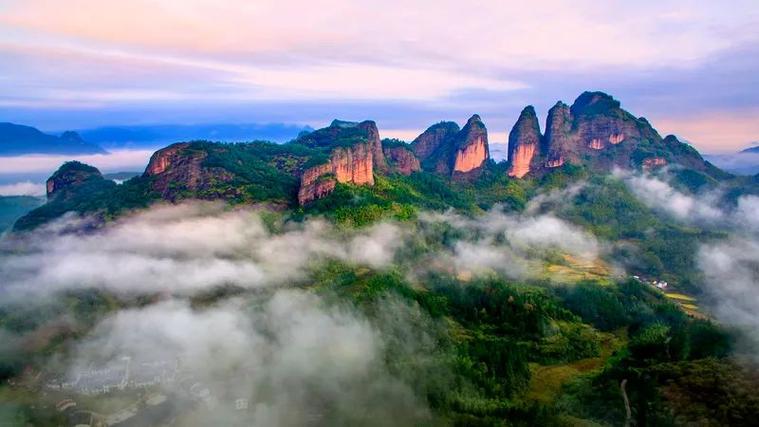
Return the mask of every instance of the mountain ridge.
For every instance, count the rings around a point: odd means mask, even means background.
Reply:
[[[389,183],[412,182],[408,196],[385,194],[385,204],[399,206],[411,199],[422,201],[428,196],[425,192],[446,194],[466,186],[498,185],[490,191],[500,194],[509,188],[511,180],[542,180],[545,175],[571,173],[578,168],[594,173],[610,173],[618,168],[651,171],[666,167],[691,171],[683,176],[699,185],[736,178],[705,161],[694,148],[671,135],[662,138],[646,119],[636,117],[621,108],[621,103],[603,92],[583,92],[571,106],[560,101],[548,112],[544,135],[533,107],[525,107],[509,135],[509,161],[498,165],[490,157],[486,126],[478,115],[472,115],[462,128],[453,122],[440,122],[429,127],[409,144],[396,140],[382,140],[375,121],[349,122],[336,119],[327,127],[302,134],[290,143],[278,144],[262,141],[235,144],[192,141],[172,144],[155,152],[141,177],[127,181],[116,191],[130,191],[129,196],[145,195],[144,203],[134,200],[128,204],[141,205],[157,200],[176,201],[186,199],[223,200],[234,203],[267,203],[284,208],[303,209],[321,199],[329,197],[345,185],[370,188],[379,183],[383,187],[370,192],[382,192]],[[82,180],[59,171],[54,174],[55,189],[80,186]],[[20,229],[45,221],[22,220]],[[102,208],[118,207],[118,203],[111,201]],[[442,199],[442,205],[453,203]]]
[[[34,127],[16,124],[4,121],[0,126],[0,155],[13,156],[32,154],[104,154],[108,152],[98,145],[84,140],[76,131],[65,131],[59,136],[44,133]]]

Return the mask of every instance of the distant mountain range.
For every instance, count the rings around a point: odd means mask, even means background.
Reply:
[[[9,123],[0,123],[0,155],[7,156],[12,156],[28,154],[98,154],[107,152],[101,146],[85,141],[77,132],[67,131],[58,136],[44,133],[33,127]]]
[[[33,127],[10,123],[0,123],[0,156],[15,156],[31,154],[55,154],[68,155],[105,154],[107,150],[156,148],[177,141],[204,140],[222,142],[247,142],[257,140],[263,140],[281,143],[294,139],[303,132],[314,131],[311,127],[284,123],[254,124],[155,125],[133,126],[112,126],[64,132],[58,135],[43,132]]]
[[[731,154],[707,154],[703,156],[717,166],[729,172],[739,175],[755,175],[759,173],[759,146],[754,146],[745,149],[737,153]]]
[[[284,123],[249,123],[245,124],[160,125],[122,126],[111,126],[78,130],[84,139],[100,145],[108,149],[127,148],[152,148],[178,141],[202,140],[228,142],[247,142],[255,140],[263,140],[281,143],[294,139],[302,132],[309,132],[313,130],[311,127]]]

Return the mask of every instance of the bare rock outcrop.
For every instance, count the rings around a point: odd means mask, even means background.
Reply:
[[[449,152],[448,148],[452,145],[456,137],[460,130],[459,125],[453,122],[440,122],[431,126],[415,139],[411,143],[411,149],[419,160],[424,163],[431,158],[440,158],[447,159],[443,152]],[[445,163],[442,168],[445,169]],[[437,164],[434,168],[437,169]]]
[[[572,132],[572,120],[569,106],[564,103],[559,101],[549,110],[546,123],[546,129],[542,144],[542,152],[545,156],[543,165],[548,168],[557,167],[563,165],[568,154],[574,151],[575,138]]]
[[[481,167],[489,157],[489,148],[488,143],[487,130],[479,115],[474,114],[457,136],[457,144],[452,168],[454,173],[469,173]]]
[[[64,194],[69,190],[73,189],[82,185],[91,180],[104,180],[100,171],[95,167],[76,161],[70,161],[63,164],[46,182],[46,190],[47,198],[50,199],[59,195]]]
[[[167,200],[174,200],[181,196],[182,192],[188,191],[195,192],[204,188],[212,182],[221,182],[233,180],[233,175],[224,169],[220,168],[207,168],[202,165],[208,154],[205,150],[191,150],[191,143],[176,143],[157,151],[153,154],[143,175],[145,177],[152,177],[151,188]]]
[[[649,169],[667,164],[678,163],[687,167],[712,174],[718,174],[714,167],[709,164],[690,146],[680,142],[674,137],[662,138],[645,118],[638,118],[621,108],[620,102],[603,92],[583,92],[570,107],[559,100],[549,111],[544,134],[535,148],[535,139],[540,136],[534,113],[529,107],[525,108],[511,133],[509,142],[510,176],[522,177],[532,172],[539,173],[568,164],[582,165],[593,170],[610,171],[616,167]]]
[[[409,147],[398,144],[399,145],[390,145],[384,147],[384,154],[390,170],[392,172],[404,175],[410,175],[410,174],[421,170],[421,165],[419,159],[414,154]]]
[[[422,169],[449,176],[463,176],[479,169],[489,157],[489,149],[486,127],[478,115],[473,115],[461,130],[454,122],[441,122],[428,128],[411,143],[411,148],[421,163]]]
[[[509,134],[508,147],[508,152],[509,166],[508,175],[514,177],[521,178],[533,169],[533,161],[539,153],[539,149],[542,137],[537,116],[532,106],[527,106],[522,111],[519,118]]]
[[[298,202],[301,206],[327,195],[333,191],[337,183],[350,183],[358,185],[374,185],[373,164],[373,148],[369,142],[355,144],[349,147],[340,147],[333,149],[328,162],[306,169],[301,176],[300,185],[298,193]]]

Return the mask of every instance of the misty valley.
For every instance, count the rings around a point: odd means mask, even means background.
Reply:
[[[179,426],[373,426],[753,425],[759,412],[757,352],[759,323],[759,176],[735,176],[705,161],[693,147],[674,136],[661,137],[645,118],[636,118],[605,92],[585,92],[570,106],[559,101],[549,111],[543,131],[533,106],[525,107],[509,135],[507,161],[493,161],[486,125],[476,114],[461,127],[455,122],[436,122],[411,142],[381,137],[376,122],[335,121],[322,129],[307,129],[289,142],[224,143],[201,140],[177,142],[155,152],[143,172],[104,175],[97,167],[68,160],[46,180],[46,199],[5,200],[9,228],[0,241],[0,420],[8,425]]]

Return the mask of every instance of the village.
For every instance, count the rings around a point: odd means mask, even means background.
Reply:
[[[132,357],[122,356],[104,366],[91,365],[79,370],[74,370],[60,376],[37,373],[35,383],[42,388],[57,412],[67,419],[70,426],[135,426],[171,424],[175,418],[199,408],[213,409],[219,406],[229,407],[230,411],[242,416],[252,408],[247,396],[219,396],[206,384],[182,366],[181,360],[136,360]]]

